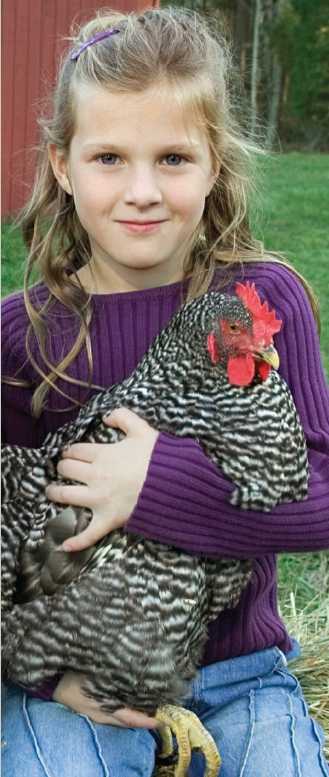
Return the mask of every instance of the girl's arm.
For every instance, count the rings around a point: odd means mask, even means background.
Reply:
[[[281,504],[270,513],[247,511],[230,506],[229,499],[234,487],[217,469],[194,440],[178,438],[162,433],[155,444],[146,479],[135,508],[126,526],[127,531],[179,547],[189,552],[214,556],[241,557],[255,557],[272,552],[314,551],[329,548],[329,396],[321,361],[318,336],[314,319],[306,293],[297,278],[289,271],[280,267],[278,272],[274,271],[257,286],[285,324],[276,340],[281,362],[280,372],[292,391],[308,443],[310,474],[308,498],[302,502]]]

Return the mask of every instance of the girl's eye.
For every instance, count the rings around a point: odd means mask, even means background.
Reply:
[[[180,163],[181,160],[187,161],[184,157],[179,154],[173,153],[168,155],[164,158],[167,160],[176,160],[176,163],[178,159]],[[179,166],[179,164],[175,164],[175,162],[173,165],[171,164],[168,166]]]
[[[97,156],[97,161],[99,161],[103,164],[108,165],[112,165],[113,159],[118,159],[118,155],[111,153],[105,153]]]

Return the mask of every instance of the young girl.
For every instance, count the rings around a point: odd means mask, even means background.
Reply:
[[[125,440],[115,445],[78,444],[66,451],[57,468],[60,474],[83,485],[49,486],[48,497],[58,503],[88,506],[94,512],[90,527],[66,544],[69,551],[86,548],[116,527],[196,554],[253,559],[254,574],[237,607],[224,612],[211,626],[202,665],[185,701],[215,738],[222,757],[221,777],[312,777],[329,774],[321,747],[323,737],[319,726],[310,718],[299,685],[287,668],[287,660],[298,652],[277,612],[275,553],[319,550],[329,546],[328,499],[329,405],[310,293],[302,280],[281,261],[265,254],[250,233],[246,204],[249,185],[248,161],[255,150],[234,119],[227,84],[232,81],[227,47],[198,14],[173,8],[128,14],[102,12],[80,29],[63,61],[54,98],[54,114],[42,122],[44,138],[35,190],[23,216],[23,232],[30,249],[24,292],[11,295],[3,305],[4,438],[10,445],[39,446],[46,435],[77,415],[80,406],[94,392],[123,380],[134,368],[154,338],[186,299],[214,287],[233,293],[235,280],[251,280],[285,324],[275,342],[281,357],[281,372],[293,394],[308,441],[310,466],[309,496],[304,502],[283,504],[268,514],[234,508],[228,500],[233,486],[211,462],[195,440],[159,433],[123,407],[106,420],[126,432]],[[154,719],[125,708],[107,716],[81,692],[81,675],[69,671],[35,694],[7,684],[5,696],[3,765],[5,777],[80,777],[152,775],[157,742]],[[202,759],[195,754],[188,775],[196,777],[204,773]],[[33,269],[38,268],[42,280],[27,291]]]

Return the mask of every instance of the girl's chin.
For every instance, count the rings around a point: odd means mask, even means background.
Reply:
[[[132,271],[137,270],[147,270],[149,271],[154,269],[155,271],[159,270],[161,273],[161,270],[166,271],[166,267],[168,263],[168,259],[163,260],[159,259],[155,262],[153,253],[150,257],[144,256],[139,256],[134,254],[134,256],[126,260],[122,259],[117,259],[117,266],[120,266]],[[171,260],[169,264],[172,264]]]

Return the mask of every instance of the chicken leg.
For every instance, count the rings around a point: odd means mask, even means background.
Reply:
[[[174,751],[173,742],[173,733],[177,741],[178,749],[178,759],[173,772],[174,777],[185,777],[189,766],[193,750],[198,750],[202,752],[206,761],[205,777],[218,777],[221,761],[219,754],[214,741],[210,734],[202,725],[199,719],[194,713],[183,708],[172,705],[165,705],[159,708],[155,716],[159,723],[159,731],[162,741],[162,750],[159,757],[159,761],[172,755]]]

